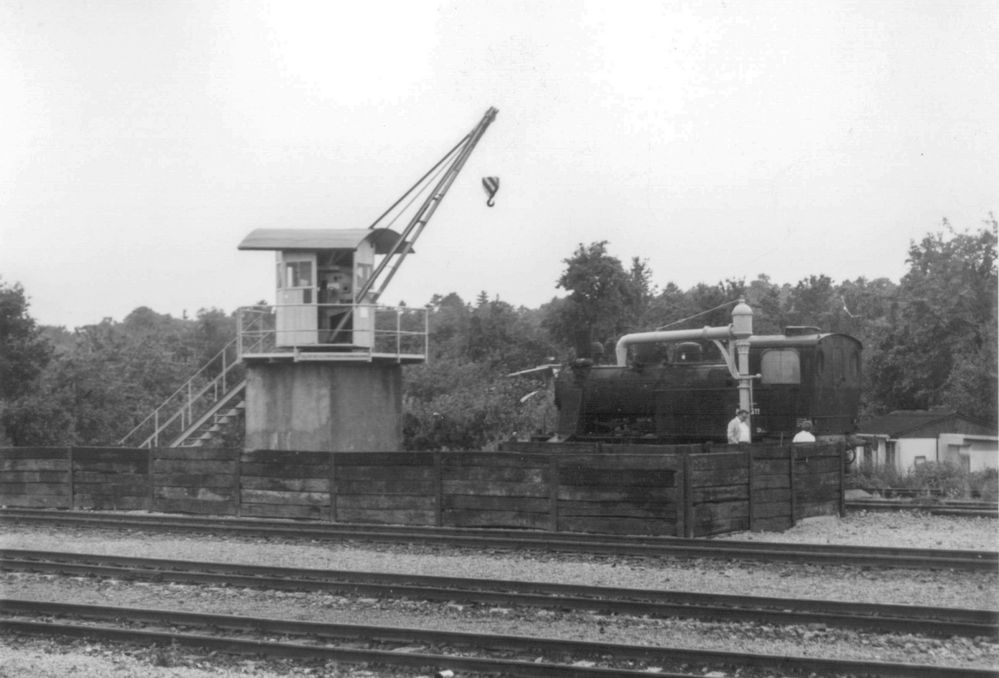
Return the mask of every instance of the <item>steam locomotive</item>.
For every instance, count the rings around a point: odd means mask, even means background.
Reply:
[[[599,365],[588,359],[577,359],[559,372],[555,382],[555,403],[558,409],[558,439],[659,444],[725,442],[727,423],[748,399],[753,441],[789,442],[803,419],[811,420],[815,436],[844,436],[855,432],[861,388],[861,342],[845,334],[824,333],[813,327],[788,327],[782,334],[756,336],[746,332],[742,337],[743,362],[737,372],[734,345],[716,339],[722,332],[696,337],[697,331],[660,332],[628,347],[619,342],[617,365]],[[740,399],[740,381],[747,394]]]

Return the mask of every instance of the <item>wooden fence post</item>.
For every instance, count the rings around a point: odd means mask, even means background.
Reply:
[[[684,489],[684,482],[683,477],[685,473],[685,468],[683,463],[682,454],[680,454],[680,465],[674,476],[674,487],[676,491],[676,514],[674,535],[677,537],[685,537],[685,523],[686,503]]]
[[[558,532],[558,493],[559,485],[558,462],[558,454],[551,451],[548,455],[549,459],[548,470],[549,500],[549,509],[550,531],[554,532]]]
[[[241,517],[242,513],[241,488],[242,462],[242,458],[245,450],[238,450],[236,456],[234,472],[234,497],[235,513],[237,517]]]
[[[443,474],[442,453],[436,450],[433,454],[435,473],[435,491],[436,495],[435,506],[435,527],[443,527]]]
[[[838,443],[835,447],[838,459],[839,478],[838,499],[838,513],[841,518],[845,515],[845,462],[848,442],[844,441],[842,449]]]
[[[74,447],[70,446],[67,449],[68,473],[69,505],[70,509],[76,509],[75,494],[75,488],[74,471],[73,467],[74,463]]]
[[[155,500],[154,465],[154,448],[151,446],[146,450],[147,454],[147,471],[148,493],[148,497],[147,512],[154,512]]]
[[[329,457],[328,491],[330,500],[329,521],[333,523],[337,523],[337,492],[336,463],[337,453],[330,450]]]
[[[682,453],[683,465],[683,501],[684,505],[683,536],[686,538],[693,538],[694,534],[693,498],[692,487],[692,465],[690,459],[689,452],[685,451]]]
[[[789,464],[790,468],[789,475],[790,497],[790,505],[791,523],[793,527],[796,523],[796,484],[795,480],[796,472],[796,453],[794,444],[789,444]]]

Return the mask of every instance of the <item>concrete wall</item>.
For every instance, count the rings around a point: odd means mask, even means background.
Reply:
[[[914,466],[917,457],[925,457],[925,462],[937,462],[937,442],[935,438],[902,438],[897,440],[896,467],[899,470],[904,472],[910,469]]]
[[[252,362],[247,364],[245,423],[246,427],[245,446],[247,450],[259,449],[297,451],[375,452],[394,451],[402,448],[402,381],[401,366],[394,363],[320,362]]]
[[[896,448],[894,468],[904,473],[912,469],[917,456],[925,456],[927,462],[949,462],[960,466],[964,465],[960,456],[967,457],[967,470],[973,472],[991,468],[999,468],[999,438],[993,436],[971,435],[959,433],[941,433],[938,438],[902,438],[892,441]],[[871,450],[870,461],[877,465],[887,465],[886,447],[890,443],[885,435],[869,439]],[[864,449],[858,446],[852,468],[858,468],[865,462]]]
[[[991,468],[999,468],[999,441],[996,437],[967,435],[959,433],[941,434],[939,439],[938,456],[941,461],[949,461],[958,465],[962,464],[961,456],[967,457],[968,469],[973,472]]]

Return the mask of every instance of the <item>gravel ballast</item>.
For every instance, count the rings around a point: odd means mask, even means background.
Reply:
[[[542,553],[451,551],[444,547],[392,546],[353,543],[281,541],[198,535],[186,536],[100,529],[15,526],[5,529],[2,547],[283,566],[513,579],[770,596],[999,609],[995,573],[935,572],[723,561],[601,557]],[[2,579],[6,596],[65,602],[122,605],[349,623],[363,623],[528,635],[764,653],[902,661],[987,668],[999,666],[999,647],[985,639],[935,639],[802,627],[776,628],[759,625],[609,617],[585,613],[566,613],[396,600],[389,601],[328,595],[180,585],[143,584],[10,573]],[[739,533],[728,538],[762,541],[995,550],[996,520],[912,514],[860,514],[806,520],[785,533]],[[77,662],[76,677],[137,675],[195,677],[200,659],[178,660],[166,668],[147,658],[109,647],[55,654],[45,640],[12,643],[7,638],[0,648],[0,675],[70,675],[48,671],[48,663]],[[315,675],[414,675],[325,665],[308,668]],[[269,663],[252,665],[252,676],[305,675],[298,669]],[[224,660],[211,675],[243,675],[244,664],[237,658]],[[30,672],[4,673],[9,666],[34,667]]]

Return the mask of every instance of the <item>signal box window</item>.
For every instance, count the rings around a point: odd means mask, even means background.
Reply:
[[[286,267],[287,275],[287,287],[291,288],[302,287],[311,287],[312,283],[312,264],[307,260],[302,262],[289,262]]]
[[[797,350],[791,349],[775,349],[765,351],[761,357],[761,365],[762,383],[769,384],[801,384],[800,362]]]

